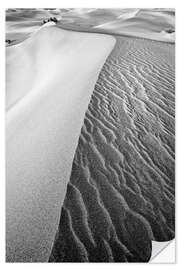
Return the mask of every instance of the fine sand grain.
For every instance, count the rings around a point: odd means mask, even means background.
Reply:
[[[30,38],[19,44],[7,48],[6,68],[7,111],[6,152],[6,252],[6,261],[11,262],[41,262],[48,261],[59,220],[60,211],[66,191],[67,183],[69,179],[74,155],[83,121],[98,74],[115,43],[115,39],[109,36],[94,34],[78,33],[62,30],[54,26],[40,28]]]
[[[144,262],[150,260],[152,247],[152,241],[168,241],[174,238],[174,161],[175,157],[174,140],[175,125],[174,120],[175,115],[174,62],[174,45],[155,41],[117,36],[115,47],[102,69],[97,82],[87,111],[74,158],[70,180],[61,213],[59,226],[49,262]]]
[[[6,262],[105,262],[146,262],[153,259],[175,236],[174,186],[175,170],[175,65],[174,61],[175,47],[175,9],[83,9],[25,9],[7,9],[6,16],[6,106],[7,114],[6,151]],[[55,16],[57,22],[42,23]]]

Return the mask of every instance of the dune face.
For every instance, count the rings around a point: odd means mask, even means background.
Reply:
[[[119,34],[128,36],[132,36],[174,43],[175,41],[175,23],[174,16],[175,12],[174,10],[158,9],[144,9],[136,8],[133,9],[128,9],[79,9],[71,10],[62,15],[59,25],[64,28],[78,30],[94,32],[102,32],[112,34]]]
[[[51,26],[42,28],[25,41],[17,45],[7,48],[6,67],[7,116],[6,123],[6,241],[6,262],[43,262],[48,261],[59,220],[60,212],[70,175],[74,155],[83,121],[97,77],[108,55],[111,51],[115,43],[115,39],[109,36],[70,32],[59,29],[55,26]]]
[[[129,10],[131,11],[127,12],[127,11],[113,20],[93,27],[99,29],[106,31],[110,31],[114,33],[124,34],[132,36],[136,36],[155,40],[173,42],[175,41],[174,18],[174,13],[175,12],[171,11],[167,14],[166,10],[160,10],[138,9]]]
[[[126,9],[105,9],[85,8],[50,9],[7,9],[6,14],[6,262],[149,262],[175,237],[175,45],[175,11],[171,9],[144,9],[140,8]]]
[[[73,163],[71,175],[61,213],[59,226],[50,258],[50,262],[144,262],[149,260],[151,256],[151,241],[168,241],[174,238],[174,150],[174,119],[175,115],[174,62],[174,45],[154,41],[116,36],[116,44],[114,49],[102,69],[98,79],[85,117]]]

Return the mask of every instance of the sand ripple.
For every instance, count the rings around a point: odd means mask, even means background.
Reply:
[[[174,133],[175,104],[174,75],[174,45],[158,42],[125,37],[117,37],[117,42],[115,48],[107,60],[99,76],[84,121],[74,159],[71,176],[61,214],[60,223],[51,256],[49,261],[98,262],[123,262],[148,261],[151,255],[151,240],[160,241],[168,241],[174,237],[174,160],[175,156]]]

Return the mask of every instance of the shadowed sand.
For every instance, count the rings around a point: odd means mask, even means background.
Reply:
[[[51,252],[49,262],[87,262],[144,262],[155,256],[155,250],[161,249],[157,241],[165,244],[174,237],[174,126],[175,106],[174,85],[175,81],[174,62],[174,44],[167,44],[175,41],[174,10],[154,9],[59,9],[54,10],[34,9],[14,9],[7,12],[7,47],[27,39],[21,44],[7,48],[7,76],[6,80],[7,102],[7,211],[6,215],[7,261],[47,261]],[[136,37],[116,37],[117,43],[112,53],[108,58],[97,80],[98,73],[114,44],[113,38],[100,34],[86,34],[60,30],[57,27],[78,31],[122,34]],[[59,19],[56,27],[45,27],[54,23],[49,23],[39,29],[43,20],[55,15]],[[149,41],[143,38],[160,40],[164,42]]]
[[[11,262],[30,262],[43,262],[48,260],[58,225],[61,206],[63,202],[70,175],[73,159],[83,121],[98,74],[115,43],[115,39],[109,36],[94,34],[78,33],[62,30],[54,26],[42,28],[21,44],[7,48],[6,69],[7,111],[6,154],[6,261]]]
[[[168,241],[174,238],[174,161],[175,157],[174,140],[175,95],[174,82],[174,45],[155,41],[117,36],[115,47],[102,69],[97,82],[85,117],[73,163],[70,180],[61,213],[59,226],[50,258],[50,262],[139,262],[147,261],[151,258],[152,241]]]

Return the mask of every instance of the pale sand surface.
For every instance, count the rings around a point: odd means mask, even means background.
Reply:
[[[6,60],[7,66],[6,78],[7,82],[7,95],[6,166],[6,248],[6,261],[31,261],[35,262],[48,260],[59,221],[60,210],[64,199],[67,184],[69,180],[74,153],[77,146],[80,131],[83,121],[98,74],[115,43],[115,38],[108,36],[95,34],[79,33],[61,30],[54,26],[42,28],[25,41],[12,47],[7,48],[7,56]]]
[[[7,197],[8,245],[7,260],[16,261],[47,261],[50,253],[60,215],[60,221],[51,255],[49,261],[99,261],[114,262],[150,261],[174,235],[174,157],[175,78],[174,47],[175,36],[174,29],[174,10],[167,9],[84,9],[24,10],[8,11],[7,20],[7,37],[13,40],[12,44],[20,43],[7,49]],[[57,27],[71,30],[122,34],[136,37],[116,36],[116,46],[106,61],[97,80],[98,74],[113,45],[113,40],[103,35],[87,34],[65,31],[52,27],[39,30],[43,18],[55,16],[59,19]],[[159,40],[164,42],[151,41],[146,39]]]

